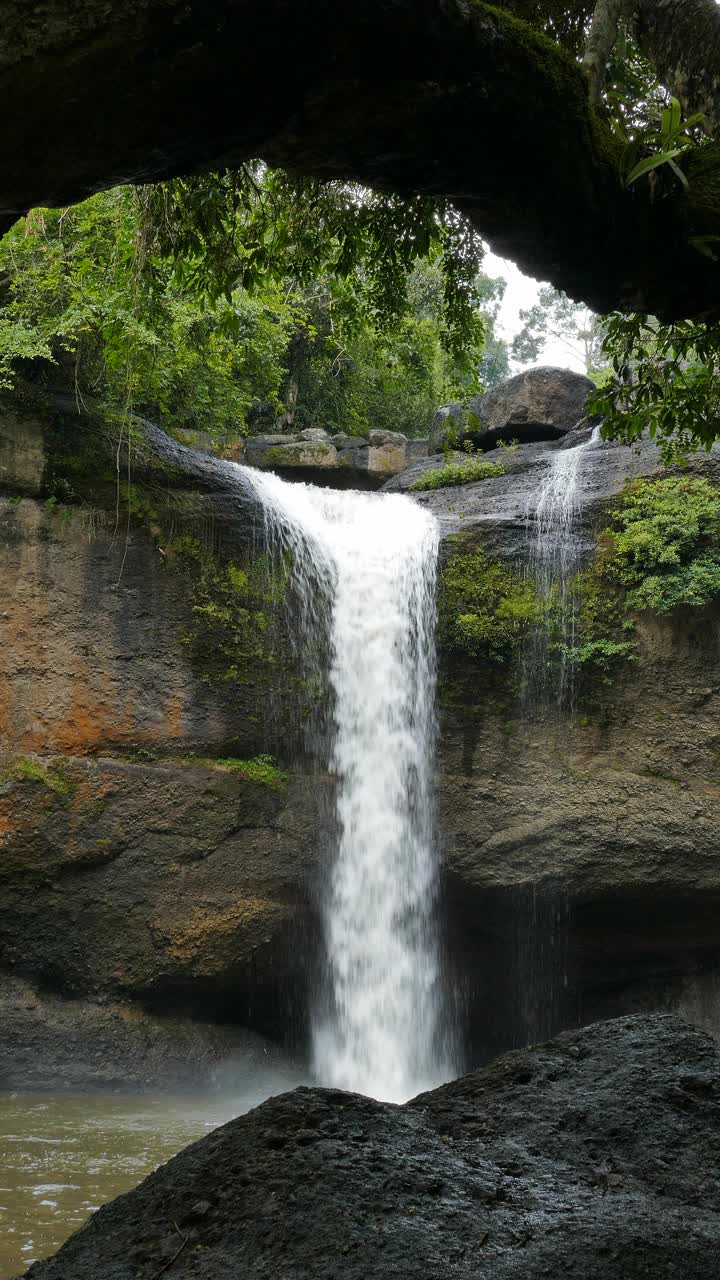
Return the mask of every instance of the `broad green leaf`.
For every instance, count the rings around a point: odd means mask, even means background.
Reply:
[[[631,172],[627,181],[628,186],[635,182],[638,178],[665,164],[670,162],[683,153],[684,148],[678,148],[668,152],[661,152],[653,156],[647,157],[638,163]]]
[[[670,100],[670,106],[663,113],[663,134],[666,141],[668,142],[673,139],[681,127],[682,117],[682,111],[679,101],[672,96]]]

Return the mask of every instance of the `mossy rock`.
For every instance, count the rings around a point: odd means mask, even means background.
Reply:
[[[516,655],[530,628],[543,620],[543,607],[533,583],[508,563],[490,557],[476,544],[462,539],[440,573],[438,597],[438,637],[440,648],[450,654],[476,660],[507,663]]]

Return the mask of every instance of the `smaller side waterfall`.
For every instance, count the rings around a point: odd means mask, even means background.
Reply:
[[[547,628],[535,638],[526,665],[526,684],[531,701],[546,702],[552,692],[559,707],[572,701],[572,665],[567,656],[575,641],[575,602],[570,581],[577,564],[580,548],[577,527],[579,482],[584,454],[600,440],[600,428],[596,426],[588,439],[571,448],[558,451],[553,457],[547,474],[534,501],[528,507],[527,517],[531,540],[530,565],[543,604],[552,615],[554,635],[559,655],[557,664],[550,665],[549,636]]]
[[[560,451],[553,457],[547,476],[541,487],[535,507],[534,557],[537,562],[552,566],[556,577],[565,576],[567,568],[573,565],[576,559],[577,545],[574,535],[574,526],[577,513],[578,479],[584,454],[599,441],[599,428],[595,428],[589,439],[574,447]]]
[[[312,671],[329,682],[330,707],[316,742],[318,764],[336,777],[335,852],[323,903],[328,982],[318,1003],[314,1029],[314,1067],[319,1081],[398,1103],[457,1074],[445,1033],[434,909],[437,873],[433,834],[431,791],[435,722],[435,584],[439,531],[433,515],[404,496],[341,492],[285,482],[270,473],[245,470],[264,506],[267,540],[289,558],[300,615],[301,642],[311,659],[321,651],[317,633],[325,630],[330,672]]]
[[[544,475],[528,505],[526,516],[529,568],[543,607],[543,624],[533,631],[524,656],[523,704],[522,711],[528,734],[538,731],[530,722],[538,719],[550,750],[564,740],[567,723],[564,716],[574,710],[574,668],[571,652],[575,643],[575,613],[577,604],[573,582],[582,546],[578,526],[583,466],[587,453],[599,440],[599,427],[578,445],[552,452]],[[562,881],[549,878],[546,871],[537,883],[518,891],[515,904],[516,954],[515,986],[517,991],[521,1043],[536,1043],[556,1033],[561,1021],[561,1013],[566,997],[568,973],[569,899]],[[535,801],[541,813],[550,798],[537,789]],[[556,714],[561,713],[554,725],[548,722]]]

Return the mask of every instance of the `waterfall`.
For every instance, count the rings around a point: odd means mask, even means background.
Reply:
[[[600,439],[600,427],[595,427],[588,439],[573,447],[559,451],[552,457],[549,469],[535,498],[528,507],[527,518],[531,533],[530,559],[531,567],[543,603],[554,610],[556,636],[559,643],[559,665],[552,678],[555,700],[560,708],[572,699],[572,665],[567,656],[575,641],[575,600],[569,584],[578,560],[580,548],[576,527],[578,508],[578,484],[583,456]],[[545,630],[535,638],[526,673],[526,685],[535,696],[535,701],[542,701],[547,694],[549,663],[548,634]]]
[[[433,515],[404,496],[337,491],[284,481],[272,474],[243,468],[262,502],[267,542],[288,557],[300,611],[300,640],[317,677],[319,632],[329,637],[328,679],[332,711],[318,756],[336,777],[335,847],[323,906],[327,984],[315,1013],[313,1033],[314,1069],[319,1081],[398,1103],[457,1074],[444,1030],[440,994],[440,964],[434,919],[436,881],[431,786],[435,722],[435,583],[439,528]]]
[[[557,576],[561,578],[576,559],[576,542],[574,536],[574,527],[577,511],[578,478],[582,458],[586,450],[594,445],[599,437],[599,428],[595,428],[589,439],[571,448],[560,451],[554,455],[547,475],[541,487],[535,507],[535,554],[537,560],[553,566]]]

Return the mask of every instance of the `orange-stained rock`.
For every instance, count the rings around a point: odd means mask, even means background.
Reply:
[[[83,509],[48,510],[37,501],[0,499],[0,556],[4,589],[0,606],[0,750],[27,752],[60,752],[82,755],[131,746],[162,750],[182,739],[186,746],[246,737],[251,755],[259,746],[256,724],[250,725],[251,691],[214,690],[200,680],[180,636],[191,626],[191,592],[179,568],[167,568],[150,534],[134,530],[127,545],[107,528],[90,528]]]

